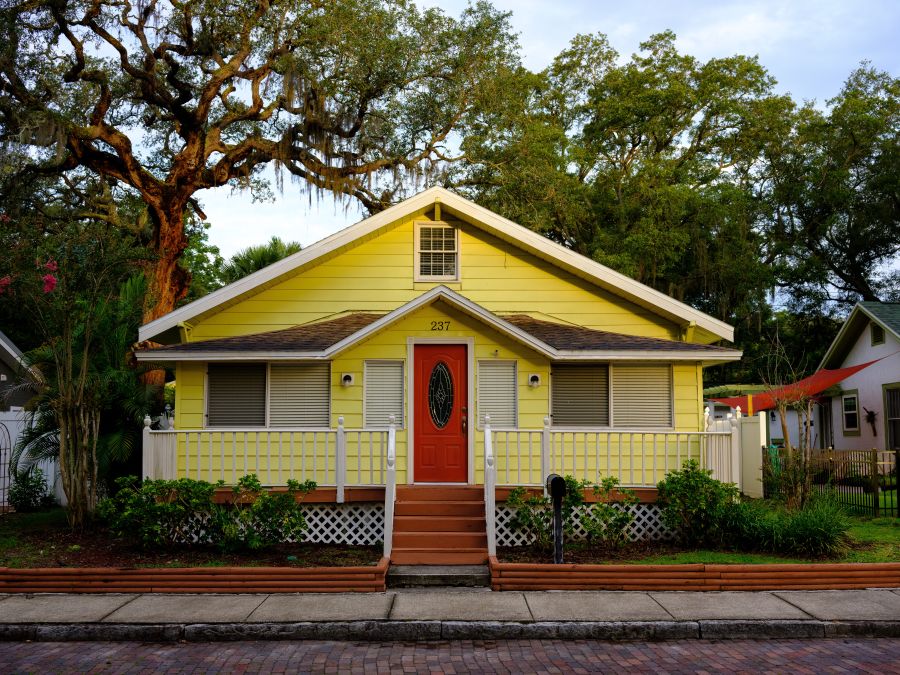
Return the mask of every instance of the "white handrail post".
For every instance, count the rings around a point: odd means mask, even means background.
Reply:
[[[704,410],[704,426],[703,424],[704,431],[710,431],[710,409],[707,405]]]
[[[742,492],[743,490],[742,480],[741,441],[741,410],[739,406],[737,409],[737,416],[731,420],[730,455],[730,469],[729,482],[735,483]]]
[[[389,419],[388,440],[386,466],[387,471],[385,489],[384,528],[384,557],[389,558],[392,550],[392,537],[394,514],[394,506],[396,498],[396,439],[395,416],[391,415]]]
[[[346,466],[346,438],[344,426],[344,417],[339,415],[336,439],[336,453],[335,462],[336,484],[336,503],[344,503],[345,494]]]
[[[551,472],[551,442],[550,417],[548,416],[543,418],[543,424],[541,446],[541,482],[544,486],[545,497],[547,492],[546,485],[546,480]]]
[[[152,423],[151,417],[147,414],[143,419],[142,440],[142,479],[152,478],[158,478],[154,474],[154,454],[155,449],[153,446],[150,427]]]
[[[485,415],[484,422],[484,459],[485,513],[488,556],[496,556],[496,525],[495,521],[496,505],[496,471],[492,440],[492,435],[489,415]]]

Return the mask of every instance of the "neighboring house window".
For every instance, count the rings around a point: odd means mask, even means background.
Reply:
[[[483,427],[485,415],[490,415],[491,426],[495,428],[517,428],[517,392],[516,361],[479,361],[477,377],[478,385],[478,396],[477,401],[479,426]]]
[[[553,426],[570,427],[609,427],[609,370],[607,365],[554,365],[551,372],[551,418]]]
[[[882,344],[885,342],[885,334],[884,329],[882,326],[875,323],[871,323],[871,345],[874,346]]]
[[[264,427],[266,423],[266,364],[208,364],[208,378],[207,425],[211,427]]]
[[[668,364],[637,364],[619,365],[612,365],[613,426],[625,428],[656,428],[673,426],[672,369]]]
[[[459,278],[458,234],[456,228],[443,224],[435,224],[417,223],[415,231],[415,244],[416,266],[415,275],[417,280],[446,280],[453,281]]]
[[[329,427],[330,381],[330,368],[328,363],[306,363],[302,364],[271,364],[270,369],[269,396],[269,427]]]
[[[842,396],[843,418],[843,430],[859,432],[859,426],[858,395],[854,393]]]
[[[372,360],[365,362],[364,384],[365,390],[365,403],[364,426],[368,428],[381,428],[389,426],[391,414],[395,416],[395,423],[399,428],[404,426],[404,365],[402,361],[390,361]]]
[[[209,364],[207,372],[207,427],[328,427],[330,410],[330,367],[328,363],[305,364]]]

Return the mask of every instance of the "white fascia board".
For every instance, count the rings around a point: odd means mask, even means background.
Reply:
[[[832,357],[838,345],[842,343],[857,315],[863,310],[860,304],[856,304],[844,322],[822,359],[817,370],[823,369]]]
[[[145,352],[135,352],[136,361],[153,363],[184,362],[221,362],[238,361],[243,362],[258,361],[262,362],[275,361],[313,361],[329,359],[323,352],[301,352],[279,351],[270,352],[252,351],[219,352],[189,351],[166,351],[150,350]]]
[[[293,271],[293,270],[330,253],[389,224],[405,215],[419,210],[434,202],[434,193],[437,188],[432,188],[364,220],[349,226],[305,248],[298,252],[192,302],[140,327],[138,341],[150,340],[165,331],[219,306]]]
[[[11,358],[21,366],[26,367],[22,353],[8,337],[4,333],[0,332],[0,347],[9,354]]]
[[[681,351],[677,350],[669,351],[645,350],[607,350],[581,351],[559,350],[555,359],[562,361],[584,361],[588,360],[617,361],[649,361],[668,362],[672,361],[711,362],[727,362],[740,360],[743,351],[737,350],[729,350],[725,352],[713,352]]]
[[[570,270],[575,271],[615,294],[652,309],[671,319],[680,320],[685,325],[693,322],[699,327],[729,341],[733,341],[733,327],[605,266],[570,250],[534,232],[441,187],[434,187],[418,194],[373,216],[348,227],[284,259],[142,326],[139,330],[139,341],[149,340],[163,332],[221,305],[373,232],[395,221],[438,202],[470,217],[489,231],[513,242],[517,242]]]

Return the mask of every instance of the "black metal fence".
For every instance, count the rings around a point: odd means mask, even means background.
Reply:
[[[813,490],[830,494],[841,504],[853,512],[867,515],[900,517],[900,504],[898,500],[898,467],[900,463],[900,450],[880,451],[876,449],[864,450],[828,450],[813,450],[808,457],[808,465],[805,470],[809,473]],[[766,461],[764,471],[766,497],[776,497],[784,483],[782,479],[786,472],[798,470],[785,455],[783,449],[769,449],[764,454]]]

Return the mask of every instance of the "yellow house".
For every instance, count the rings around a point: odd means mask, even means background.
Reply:
[[[702,405],[702,367],[740,358],[740,352],[710,344],[733,337],[732,327],[576,253],[444,189],[434,187],[140,328],[140,338],[163,346],[138,353],[139,360],[173,364],[177,375],[175,429],[145,432],[144,474],[151,477],[186,477],[229,481],[254,472],[269,486],[284,485],[288,478],[317,481],[320,500],[343,504],[383,503],[381,533],[395,561],[428,562],[448,560],[445,549],[472,553],[464,560],[481,560],[484,547],[493,548],[493,499],[511,486],[541,486],[551,472],[593,481],[614,474],[625,485],[647,488],[690,456],[721,471],[725,434],[707,432]]]

